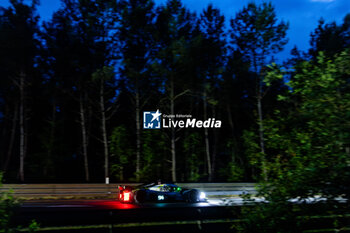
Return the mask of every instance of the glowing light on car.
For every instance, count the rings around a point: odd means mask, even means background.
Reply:
[[[164,195],[158,195],[158,199],[159,201],[164,200]]]
[[[127,192],[122,193],[124,194],[123,199],[125,201],[130,201],[130,194],[131,193]]]
[[[203,192],[201,192],[200,195],[200,199],[205,199],[206,198],[206,194]]]

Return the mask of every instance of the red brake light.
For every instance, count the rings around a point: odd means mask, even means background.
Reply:
[[[123,201],[130,201],[130,194],[131,193],[127,192],[122,193],[124,194],[123,199]]]

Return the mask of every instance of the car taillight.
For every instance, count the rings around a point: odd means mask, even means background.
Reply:
[[[128,192],[124,192],[123,195],[124,193],[123,197],[123,201],[130,201],[130,193]]]

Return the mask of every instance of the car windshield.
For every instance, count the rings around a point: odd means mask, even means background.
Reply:
[[[170,192],[180,192],[181,190],[181,188],[176,185],[172,184],[170,184],[168,185],[170,190],[172,191]]]
[[[159,184],[161,185],[156,185],[152,187],[149,188],[149,190],[160,192],[174,192],[179,191],[182,189],[175,185],[165,184]]]

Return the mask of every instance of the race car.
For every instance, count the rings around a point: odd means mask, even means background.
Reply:
[[[174,184],[170,184],[150,184],[144,185],[134,188],[127,186],[118,186],[119,192],[118,198],[120,202],[127,203],[133,203],[156,202],[190,202],[188,203],[204,202],[206,201],[206,197],[205,193],[200,191],[196,189],[192,189],[182,188]]]

